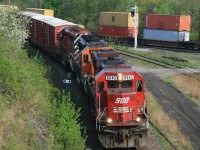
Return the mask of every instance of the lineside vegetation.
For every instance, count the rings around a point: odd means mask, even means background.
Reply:
[[[155,98],[153,96],[148,90],[146,93],[146,95],[148,102],[148,114],[150,119],[159,130],[161,130],[164,135],[175,145],[177,149],[184,149],[191,150],[193,149],[191,145],[190,141],[187,136],[182,133],[178,124],[174,119],[170,118],[170,117],[157,102]],[[172,148],[166,140],[162,138],[162,136],[156,132],[156,131],[153,127],[152,129],[163,149],[168,150],[172,149]]]
[[[37,56],[29,58],[26,49],[22,48],[28,35],[27,28],[28,19],[19,17],[16,19],[17,12],[14,10],[0,8],[0,149],[66,149],[70,150],[79,149],[84,149],[86,140],[84,135],[81,134],[82,127],[79,119],[80,113],[80,109],[76,110],[74,104],[72,103],[70,95],[64,96],[66,95],[52,86],[49,82],[51,80],[50,75],[51,73],[49,68],[45,66],[42,59],[37,57]]]
[[[178,75],[174,75],[171,77],[166,79],[167,82],[169,82],[175,86],[181,91],[182,91],[186,94],[190,96],[189,97],[199,106],[200,106],[200,80],[199,75],[195,74],[191,75],[177,74]]]

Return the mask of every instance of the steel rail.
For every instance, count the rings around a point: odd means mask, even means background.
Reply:
[[[166,68],[174,70],[183,74],[191,77],[190,73],[191,74],[195,74],[198,78],[200,78],[200,74],[199,74],[196,72],[190,69],[185,69],[177,65],[175,65],[162,61],[155,59],[145,56],[142,55],[129,52],[124,52],[120,51],[119,50],[120,54],[127,56],[136,58],[150,63]],[[178,69],[180,70],[177,70]]]
[[[161,132],[157,126],[153,124],[154,123],[149,120],[151,126],[153,126],[160,135],[170,144],[170,146],[174,148],[174,150],[178,150],[174,144],[167,138],[163,132]]]

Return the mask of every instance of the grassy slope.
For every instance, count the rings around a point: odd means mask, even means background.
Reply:
[[[48,79],[50,81],[48,68],[43,65],[42,60],[35,57],[33,58],[28,58],[26,51],[21,49],[17,44],[9,41],[2,35],[0,35],[0,119],[0,149],[62,149],[67,146],[70,149],[83,149],[84,147],[85,139],[81,137],[80,131],[81,127],[79,123],[77,123],[79,119],[79,111],[76,112],[74,105],[70,102],[70,97],[65,97],[61,92],[61,94],[49,84]],[[67,104],[63,104],[62,99],[66,99]],[[65,115],[68,111],[69,115],[65,117]],[[66,132],[68,128],[70,132]]]
[[[147,98],[148,112],[149,119],[155,124],[169,140],[179,149],[192,149],[191,143],[190,142],[187,137],[182,132],[181,134],[180,128],[175,120],[169,117],[169,116],[157,102],[157,101],[150,92],[147,91],[145,94]],[[152,127],[152,130],[157,138],[162,148],[167,150],[172,149],[168,142],[158,133],[154,127]]]
[[[185,75],[173,75],[175,76],[165,78],[165,82],[167,82],[171,84],[177,89],[181,92],[183,92],[188,98],[196,103],[199,107],[200,109],[200,85],[199,87],[200,83],[199,76],[198,76],[194,74],[189,76]]]

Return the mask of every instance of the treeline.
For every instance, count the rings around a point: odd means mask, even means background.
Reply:
[[[167,14],[188,15],[192,15],[192,31],[196,31],[199,29],[200,15],[200,0],[164,0],[166,1],[160,0],[75,0],[23,0],[25,1],[17,0],[10,0],[13,5],[17,5],[22,8],[30,7],[47,8],[55,10],[56,17],[62,18],[79,24],[83,24],[91,30],[97,31],[99,23],[99,16],[100,12],[105,11],[115,11],[130,12],[131,7],[129,6],[133,3],[137,4],[139,8],[140,27],[141,32],[143,28],[143,20],[144,14],[149,14],[153,13],[158,14]],[[8,0],[0,0],[3,4],[8,3]]]
[[[79,119],[80,113],[80,109],[77,110],[71,100],[70,94],[69,96],[55,88],[49,82],[51,79],[51,73],[49,68],[45,66],[43,61],[38,55],[30,55],[30,51],[23,47],[28,34],[27,27],[28,18],[23,18],[16,14],[16,10],[7,9],[0,7],[0,149],[34,149],[65,149],[70,150],[79,149],[81,150],[85,148],[85,137],[81,133],[82,127]]]

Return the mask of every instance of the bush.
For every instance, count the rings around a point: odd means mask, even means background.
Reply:
[[[75,107],[75,105],[71,102],[71,98],[69,92],[67,96],[66,96],[64,92],[57,94],[57,97],[54,102],[55,112],[55,116],[54,114],[53,120],[55,123],[53,128],[53,132],[55,137],[56,148],[62,149],[73,150],[83,150],[85,146],[85,136],[81,137],[81,132],[82,128],[81,127],[81,123],[79,123],[80,111],[80,109],[76,110]]]
[[[28,30],[27,25],[29,21],[26,17],[24,17],[20,16],[18,11],[17,10],[13,8],[9,8],[3,7],[0,6],[0,30],[3,31],[4,31],[5,36],[10,40],[14,40],[22,47],[25,42],[25,40],[28,36]]]

